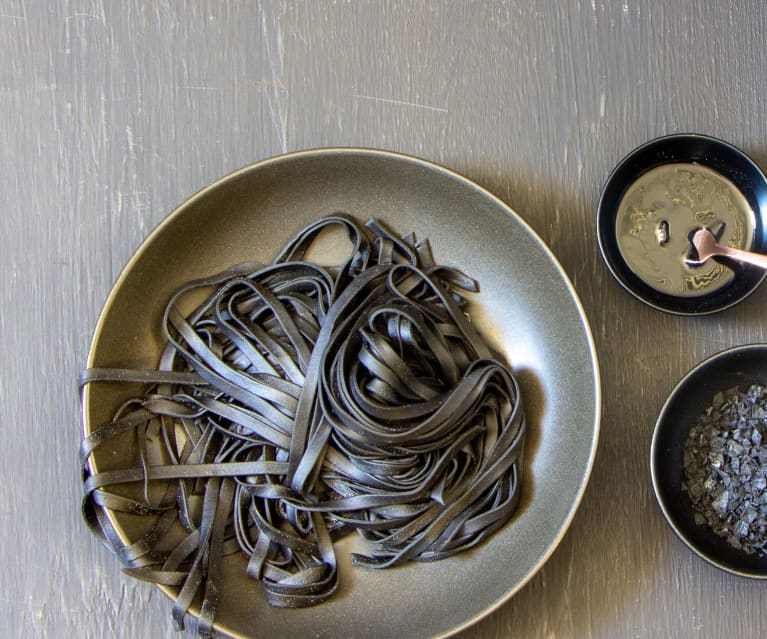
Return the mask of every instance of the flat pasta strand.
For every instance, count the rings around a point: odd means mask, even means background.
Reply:
[[[466,293],[478,291],[477,283],[456,269],[435,264],[428,243],[398,236],[374,219],[364,225],[340,212],[317,220],[288,242],[271,265],[244,264],[187,285],[172,296],[163,315],[162,330],[167,343],[155,371],[91,368],[80,374],[80,386],[107,381],[145,384],[146,393],[124,404],[110,421],[85,436],[80,451],[84,483],[83,514],[90,528],[121,561],[127,575],[177,589],[172,615],[178,629],[196,597],[201,602],[197,634],[212,637],[223,557],[242,551],[247,557],[247,574],[261,583],[268,603],[278,607],[304,607],[328,600],[339,586],[333,540],[354,531],[366,540],[367,553],[352,556],[356,565],[383,569],[408,561],[434,561],[471,549],[509,521],[519,502],[525,419],[517,384],[507,364],[494,355],[465,314]],[[307,252],[328,226],[341,226],[353,244],[348,260],[336,267],[322,267],[304,260]],[[117,437],[130,437],[136,454],[121,467],[98,470],[92,454]],[[116,529],[113,512],[129,513],[146,521],[144,533],[126,543]],[[183,316],[178,306],[191,293],[203,290],[208,296],[194,311]],[[142,486],[139,496],[125,487]]]

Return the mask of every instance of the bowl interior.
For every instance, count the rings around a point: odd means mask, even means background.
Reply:
[[[723,141],[700,135],[687,134],[667,136],[653,140],[633,151],[616,167],[604,186],[597,209],[597,227],[600,250],[605,262],[613,275],[623,287],[640,300],[660,310],[676,314],[705,314],[725,309],[747,297],[764,279],[765,273],[756,267],[731,261],[727,263],[736,273],[731,283],[706,295],[695,297],[683,297],[666,294],[651,287],[632,271],[621,254],[615,230],[619,206],[627,189],[646,171],[667,163],[695,163],[707,166],[730,180],[746,198],[755,218],[753,241],[750,249],[757,252],[767,252],[767,180],[757,165],[738,149]]]
[[[668,522],[683,541],[703,558],[722,569],[749,577],[767,578],[767,557],[760,558],[753,554],[749,555],[730,546],[725,539],[718,536],[706,525],[697,525],[694,521],[694,513],[690,499],[682,489],[683,477],[683,447],[690,428],[710,403],[715,393],[738,386],[767,383],[767,345],[749,345],[724,351],[703,362],[684,377],[667,400],[656,423],[651,453],[652,480],[659,504]]]
[[[399,233],[415,232],[418,238],[429,238],[437,261],[459,267],[479,281],[481,288],[470,309],[471,319],[495,349],[507,358],[519,380],[528,423],[522,502],[513,520],[484,544],[471,552],[438,562],[408,565],[390,570],[353,569],[345,551],[340,552],[341,590],[331,600],[313,608],[286,610],[267,607],[259,584],[245,576],[245,558],[234,555],[226,563],[216,627],[229,635],[246,637],[364,637],[370,639],[443,636],[467,625],[499,605],[524,584],[552,553],[572,518],[589,476],[597,440],[600,407],[598,370],[589,328],[575,292],[552,254],[525,223],[502,202],[469,180],[428,162],[392,153],[350,149],[328,149],[291,154],[246,167],[198,193],[178,208],[149,236],[121,275],[106,304],[92,345],[89,366],[152,367],[163,345],[155,336],[168,295],[183,283],[247,260],[270,261],[293,234],[321,215],[343,210],[362,220],[374,215]],[[88,386],[83,400],[86,432],[106,420],[132,390],[105,384]],[[122,463],[125,450],[103,450],[94,459],[101,469]],[[129,538],[136,532],[132,522],[122,517],[118,522]]]

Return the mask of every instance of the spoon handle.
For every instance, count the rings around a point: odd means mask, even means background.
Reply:
[[[767,269],[767,255],[747,251],[719,245],[716,249],[716,254],[732,258],[742,262],[746,262],[764,269]]]

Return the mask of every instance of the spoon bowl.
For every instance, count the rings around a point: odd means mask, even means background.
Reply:
[[[710,259],[716,257],[722,257],[729,258],[756,266],[762,269],[767,269],[767,255],[750,251],[747,251],[726,246],[719,244],[714,234],[707,228],[701,228],[694,233],[692,237],[691,242],[695,250],[695,255],[688,257],[686,261],[690,265],[702,265]]]

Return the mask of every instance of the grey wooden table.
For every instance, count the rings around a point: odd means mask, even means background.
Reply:
[[[594,211],[600,187],[615,163],[636,145],[661,134],[690,130],[728,139],[767,167],[767,4],[761,1],[680,0],[675,2],[520,0],[504,2],[138,2],[1,0],[0,5],[0,295],[0,606],[0,637],[171,637],[168,600],[152,587],[121,576],[116,562],[86,531],[79,518],[79,405],[74,379],[84,363],[96,316],[117,274],[146,234],[182,199],[223,174],[255,160],[296,149],[336,145],[378,147],[410,153],[447,165],[488,187],[520,213],[553,249],[574,283],[592,325],[601,362],[604,401],[601,440],[591,481],[572,527],[546,566],[507,605],[460,635],[465,638],[763,637],[767,627],[766,584],[734,577],[714,569],[686,550],[664,523],[652,496],[648,473],[648,444],[657,412],[677,379],[702,358],[731,345],[767,340],[767,287],[727,312],[695,320],[661,314],[631,299],[611,278],[597,254]]]

